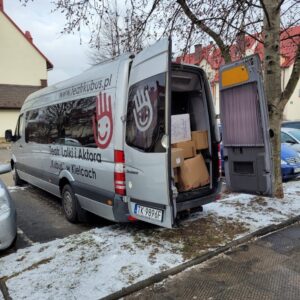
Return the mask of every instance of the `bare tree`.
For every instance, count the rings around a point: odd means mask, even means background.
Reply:
[[[107,8],[111,12],[103,17],[103,23],[104,25],[102,29],[93,41],[91,50],[90,54],[90,58],[91,64],[99,63],[103,60],[120,55],[120,54],[128,52],[137,52],[142,49],[142,45],[141,36],[136,28],[137,28],[136,20],[133,15],[130,9],[125,7],[119,8],[116,1],[113,3],[109,3]]]
[[[192,43],[198,43],[203,37],[207,37],[215,42],[220,49],[225,62],[231,62],[230,48],[240,34],[247,34],[263,45],[264,55],[264,79],[266,94],[268,102],[274,167],[274,175],[275,196],[279,198],[283,197],[283,191],[281,179],[280,158],[280,123],[282,119],[284,108],[295,88],[300,74],[300,47],[299,36],[292,36],[288,34],[288,29],[292,26],[299,25],[300,11],[300,5],[298,0],[151,0],[127,0],[124,5],[130,8],[130,20],[132,20],[132,27],[138,40],[142,43],[153,37],[157,39],[163,36],[173,36],[178,47],[183,51],[187,51]],[[109,0],[96,1],[92,0],[53,0],[56,10],[61,11],[66,16],[66,23],[63,31],[67,33],[78,30],[83,26],[91,27],[91,45],[101,39],[100,33],[106,20],[111,14]],[[290,39],[296,49],[292,74],[285,88],[281,91],[280,48],[280,39]],[[19,0],[24,3],[30,0]]]

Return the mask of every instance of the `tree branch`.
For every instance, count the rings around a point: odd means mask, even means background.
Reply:
[[[270,28],[271,24],[269,14],[265,5],[264,0],[259,0],[263,9],[265,15],[267,20],[268,25]]]
[[[276,8],[277,11],[280,9],[285,0],[281,0],[277,7]]]
[[[185,0],[177,0],[177,2],[181,7],[183,10],[185,14],[190,20],[193,23],[210,36],[216,43],[220,49],[223,57],[226,63],[230,62],[231,60],[229,49],[229,46],[225,44],[219,34],[214,31],[203,22],[197,18],[193,12],[190,9],[187,4]]]
[[[280,97],[283,107],[284,107],[293,93],[296,86],[298,82],[300,74],[300,44],[298,44],[297,52],[295,58],[293,69],[291,75],[287,84],[284,90],[281,94],[281,99]]]

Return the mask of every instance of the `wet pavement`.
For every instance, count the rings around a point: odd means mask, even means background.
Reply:
[[[242,245],[235,249],[204,263],[187,270],[162,282],[149,287],[125,298],[126,299],[205,299],[213,300],[236,299],[276,299],[280,300],[285,299],[300,299],[300,223],[294,225],[264,237],[246,245]]]
[[[26,184],[22,188],[10,189],[11,196],[16,206],[17,214],[18,237],[15,246],[9,250],[0,252],[0,258],[13,252],[19,249],[27,247],[34,243],[40,242],[41,243],[50,241],[59,238],[63,238],[72,234],[77,234],[91,229],[97,227],[107,226],[113,223],[97,216],[90,214],[86,223],[73,224],[67,221],[62,211],[61,203],[61,199],[30,185]],[[14,186],[12,175],[13,174],[10,173],[6,174],[0,175],[0,179],[9,187]],[[9,151],[1,149],[0,152],[0,162],[6,162],[10,156]]]

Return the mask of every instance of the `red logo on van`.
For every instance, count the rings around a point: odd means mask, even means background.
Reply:
[[[96,99],[96,116],[93,117],[93,126],[94,138],[96,143],[99,148],[104,149],[108,146],[111,140],[113,132],[112,108],[111,96],[100,92]]]

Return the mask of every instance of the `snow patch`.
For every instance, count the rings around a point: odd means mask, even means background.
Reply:
[[[9,186],[7,187],[9,191],[10,192],[21,191],[25,190],[30,186]]]
[[[172,242],[165,240],[155,240],[156,235],[149,236],[141,229],[132,225],[125,226],[113,225],[102,228],[98,228],[76,235],[42,244],[35,244],[27,248],[19,250],[15,253],[0,259],[0,277],[8,277],[6,282],[12,299],[96,299],[106,296],[127,286],[147,278],[162,271],[178,265],[186,261],[181,252],[182,246],[180,241]],[[211,218],[218,219],[224,218],[230,222],[246,224],[247,231],[242,234],[234,235],[235,239],[271,224],[277,224],[291,217],[299,215],[300,209],[300,180],[284,184],[286,198],[279,200],[270,198],[253,196],[242,194],[230,194],[221,200],[204,206],[204,212],[196,213],[183,223],[184,227],[188,227],[198,220]],[[154,227],[149,231],[168,233],[168,229],[162,229]]]

